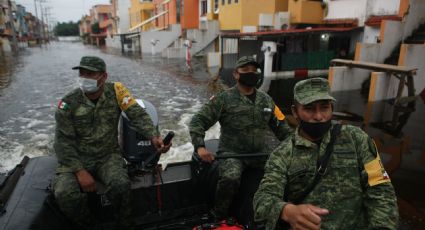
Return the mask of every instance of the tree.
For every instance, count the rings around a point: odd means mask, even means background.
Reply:
[[[75,23],[71,21],[70,22],[66,23],[68,22],[59,23],[55,26],[54,31],[56,36],[79,36],[79,22]]]
[[[93,24],[92,23],[91,29],[93,34],[99,34],[101,32],[99,27],[99,23],[97,22]]]

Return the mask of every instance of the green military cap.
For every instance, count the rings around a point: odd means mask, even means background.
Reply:
[[[329,83],[326,79],[320,78],[311,78],[309,79],[303,80],[297,83],[294,88],[294,99],[299,103],[303,105],[306,105],[319,100],[329,100],[336,101],[336,99],[330,95],[330,90]]]
[[[71,69],[83,69],[95,72],[105,72],[106,70],[106,65],[104,61],[100,58],[95,56],[84,56],[81,58],[80,65],[78,66],[76,66]]]
[[[260,68],[260,64],[251,56],[244,56],[240,58],[239,58],[236,63],[235,67],[236,69],[239,68],[243,67],[249,64],[252,65],[253,65],[258,68]]]

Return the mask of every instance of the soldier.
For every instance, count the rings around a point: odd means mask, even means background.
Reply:
[[[271,154],[265,166],[265,174],[254,197],[254,211],[256,220],[266,220],[266,229],[273,229],[277,226],[282,226],[277,222],[284,221],[294,229],[396,229],[398,221],[398,212],[394,190],[387,173],[383,167],[375,145],[372,139],[359,128],[349,125],[341,125],[331,124],[334,98],[330,95],[328,81],[321,78],[314,78],[298,82],[294,89],[294,97],[295,101],[292,107],[292,112],[299,122],[299,126],[293,134],[283,142]],[[331,135],[336,126],[341,127],[339,135]],[[327,164],[322,164],[326,152],[330,153]],[[334,144],[329,144],[331,138],[335,140]],[[317,174],[319,179],[314,184],[315,178]],[[333,146],[327,151],[328,145]]]
[[[157,148],[158,154],[168,151],[171,145],[164,146],[162,139],[147,113],[137,103],[125,86],[118,82],[112,83],[106,82],[107,77],[105,61],[97,57],[85,56],[80,60],[80,65],[73,68],[79,70],[79,76],[78,80],[80,88],[73,90],[60,100],[55,116],[56,120],[56,128],[54,146],[58,161],[57,173],[53,183],[54,196],[61,211],[80,228],[87,229],[93,229],[95,224],[94,219],[87,207],[87,192],[96,192],[95,178],[106,185],[106,193],[114,208],[118,229],[130,229],[134,227],[132,216],[130,185],[125,162],[121,154],[118,142],[118,123],[121,111],[125,112],[138,132],[150,139],[153,145]]]
[[[264,151],[265,143],[265,133],[269,126],[279,140],[283,140],[288,136],[290,129],[285,120],[285,117],[280,110],[274,103],[270,96],[263,92],[255,88],[260,79],[260,75],[257,71],[259,65],[253,57],[246,56],[241,58],[237,61],[233,75],[237,82],[235,86],[212,97],[191,120],[190,125],[190,133],[195,150],[203,161],[210,162],[214,161],[214,155],[207,150],[204,143],[205,132],[218,121],[221,126],[221,132],[218,152],[223,155],[234,154],[243,154],[260,153]],[[219,178],[215,195],[215,203],[212,213],[218,220],[227,217],[230,204],[239,187],[241,175],[245,168],[249,167],[262,169],[266,160],[242,160],[233,158],[229,158],[220,162],[219,167]]]

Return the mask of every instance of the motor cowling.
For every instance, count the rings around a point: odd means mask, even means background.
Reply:
[[[125,112],[122,112],[119,126],[120,128],[120,135],[119,133],[120,144],[124,154],[125,159],[133,166],[141,170],[148,170],[154,167],[157,163],[159,159],[159,154],[157,154],[155,148],[152,144],[150,140],[141,134],[137,132],[130,119],[126,116]],[[151,119],[155,127],[158,128],[158,115],[155,107],[150,102],[145,100],[137,99],[137,104],[143,108],[147,112]]]

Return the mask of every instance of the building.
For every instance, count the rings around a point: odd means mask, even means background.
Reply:
[[[100,4],[92,7],[90,10],[91,27],[92,27],[90,36],[97,46],[105,45],[105,38],[115,33],[114,22],[112,17],[113,13],[113,9],[112,5],[104,4]]]

